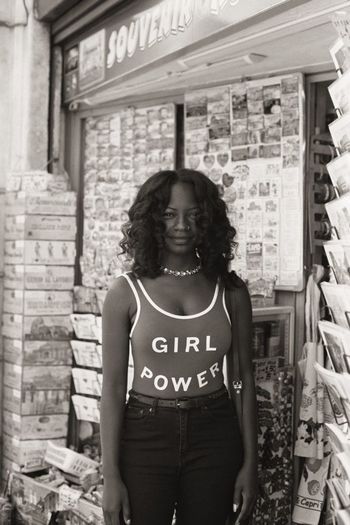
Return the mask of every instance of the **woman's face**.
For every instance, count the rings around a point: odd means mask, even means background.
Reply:
[[[187,254],[193,252],[196,246],[196,240],[198,232],[197,221],[200,211],[199,205],[196,200],[192,184],[188,183],[178,182],[172,186],[170,200],[163,214],[163,221],[165,225],[165,246],[170,252],[178,254]]]

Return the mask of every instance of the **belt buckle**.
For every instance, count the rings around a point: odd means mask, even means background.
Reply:
[[[186,406],[182,406],[181,407],[182,403],[187,403],[189,400],[189,398],[183,398],[181,399],[177,399],[176,402],[176,407],[180,409],[183,408],[183,409],[187,408]]]

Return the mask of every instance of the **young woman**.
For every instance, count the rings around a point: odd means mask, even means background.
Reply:
[[[143,184],[129,212],[129,221],[124,228],[123,251],[133,259],[132,271],[119,276],[108,291],[103,310],[103,387],[101,407],[101,430],[104,484],[104,515],[106,525],[170,525],[176,507],[176,525],[225,525],[233,509],[239,524],[247,520],[254,504],[257,484],[257,449],[256,404],[251,355],[251,305],[246,286],[228,267],[233,255],[235,230],[228,221],[225,202],[220,199],[216,185],[200,172],[182,169],[156,173]],[[233,355],[238,351],[243,412],[240,431],[232,386],[233,376]],[[134,364],[133,386],[125,405],[130,342]],[[223,361],[225,354],[227,362],[227,377],[231,398],[224,384]]]

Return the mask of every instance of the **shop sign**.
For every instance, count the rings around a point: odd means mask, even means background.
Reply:
[[[194,44],[198,43],[219,32],[278,6],[288,5],[290,7],[307,0],[239,0],[165,0],[156,3],[152,0],[144,0],[145,9],[141,11],[137,2],[127,11],[116,17],[94,33],[83,39],[79,43],[66,51],[65,62],[65,100],[73,99],[77,95],[122,77],[143,67],[182,51]]]

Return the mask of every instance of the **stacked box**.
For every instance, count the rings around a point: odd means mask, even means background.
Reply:
[[[65,445],[68,432],[72,355],[69,341],[72,336],[72,327],[70,317],[73,311],[73,297],[76,225],[76,194],[68,189],[67,180],[63,177],[42,172],[22,173],[9,175],[5,200],[5,215],[4,286],[2,311],[3,359],[4,376],[3,387],[3,418],[2,422],[4,466],[23,472],[33,472],[47,466],[44,460],[48,439],[60,445]]]

